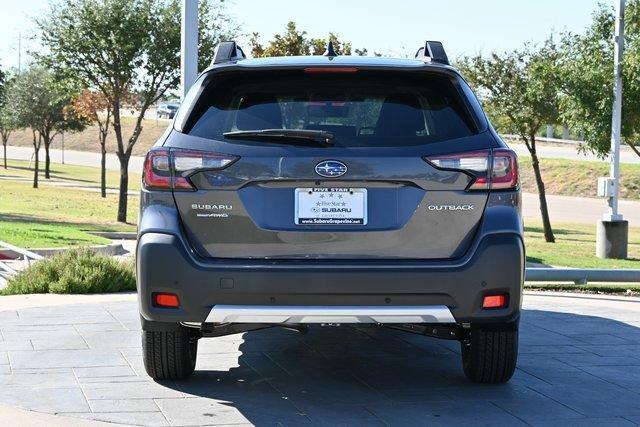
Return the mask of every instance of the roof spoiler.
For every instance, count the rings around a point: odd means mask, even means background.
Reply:
[[[212,64],[218,64],[233,61],[241,60],[246,58],[246,56],[241,48],[237,45],[235,41],[224,41],[226,42],[221,42],[215,47],[214,51],[214,55],[213,59]]]
[[[438,41],[426,41],[425,46],[419,48],[414,58],[426,60],[428,58],[429,61],[438,63],[446,65],[450,65],[448,58],[442,43]]]

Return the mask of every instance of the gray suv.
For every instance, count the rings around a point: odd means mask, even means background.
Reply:
[[[137,280],[146,372],[154,379],[185,378],[194,372],[198,339],[274,327],[304,330],[310,325],[365,324],[461,342],[462,370],[471,381],[485,383],[506,382],[515,371],[525,257],[516,156],[496,134],[467,83],[450,65],[440,42],[427,42],[411,60],[336,55],[330,45],[323,56],[247,59],[234,41],[218,45],[212,66],[201,74],[180,107],[171,127],[147,154],[144,166],[137,250]]]

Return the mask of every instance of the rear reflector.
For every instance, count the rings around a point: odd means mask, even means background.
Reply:
[[[483,300],[482,309],[491,309],[502,308],[506,306],[507,298],[503,293],[499,295],[492,295],[484,296]]]
[[[441,169],[458,170],[473,176],[474,180],[467,189],[470,190],[498,190],[513,189],[518,186],[518,170],[517,157],[513,151],[506,149],[497,149],[493,150],[486,150],[431,156],[425,158],[428,162]]]
[[[187,177],[199,170],[221,170],[235,162],[239,157],[223,154],[203,151],[176,149],[157,148],[149,151],[145,159],[144,165],[143,184],[145,189],[160,190],[182,190],[193,191],[194,188]]]
[[[153,301],[154,305],[158,307],[169,308],[178,308],[180,305],[178,296],[176,294],[168,293],[153,293]]]

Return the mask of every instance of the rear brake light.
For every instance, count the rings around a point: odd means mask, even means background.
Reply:
[[[491,184],[491,189],[509,189],[517,187],[519,179],[519,175],[517,157],[513,151],[504,149],[498,149],[493,151],[493,166]]]
[[[155,149],[148,152],[145,158],[143,172],[143,184],[144,188],[158,190],[171,189],[171,176],[169,150],[167,149]]]
[[[437,167],[441,169],[459,170],[473,176],[474,180],[468,188],[469,190],[510,189],[516,188],[518,184],[518,172],[517,157],[513,151],[505,149],[496,149],[495,151],[487,150],[441,155],[427,157],[426,160]]]
[[[305,73],[317,74],[324,73],[354,73],[358,71],[358,68],[352,67],[308,67],[304,69]]]
[[[158,190],[195,190],[188,177],[197,171],[204,170],[220,170],[226,168],[238,159],[238,157],[224,154],[192,150],[159,148],[150,150],[145,158],[143,180],[144,188]]]

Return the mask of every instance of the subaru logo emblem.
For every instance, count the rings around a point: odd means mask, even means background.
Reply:
[[[344,175],[347,171],[347,166],[343,163],[339,161],[331,160],[327,160],[319,163],[315,166],[315,172],[319,175],[323,177],[331,178],[338,177]]]

